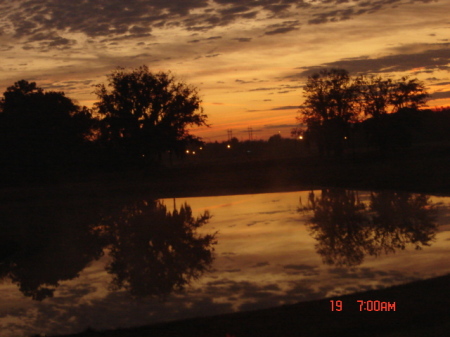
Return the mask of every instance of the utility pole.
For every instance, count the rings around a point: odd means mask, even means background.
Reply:
[[[249,140],[251,141],[253,138],[253,132],[252,127],[248,127]]]
[[[228,138],[228,142],[230,142],[232,138],[232,131],[233,130],[229,129],[227,131]]]

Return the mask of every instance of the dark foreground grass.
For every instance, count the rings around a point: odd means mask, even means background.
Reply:
[[[308,302],[257,311],[236,313],[218,316],[199,318],[129,329],[105,331],[87,331],[70,337],[141,337],[147,336],[158,337],[226,337],[230,336],[241,337],[303,336],[310,337],[329,337],[348,336],[369,337],[384,336],[388,337],[407,336],[415,337],[440,336],[447,336],[450,328],[450,274],[440,277],[385,289],[343,296],[332,300],[342,300],[343,306],[342,311],[331,311],[330,299]],[[373,300],[385,301],[395,305],[395,312],[392,308],[388,311],[360,311],[358,300]]]

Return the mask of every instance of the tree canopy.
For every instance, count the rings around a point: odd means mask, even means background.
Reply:
[[[101,136],[102,140],[112,145],[119,153],[136,158],[144,157],[152,158],[165,152],[182,153],[189,142],[199,142],[200,138],[194,136],[189,133],[188,126],[206,126],[207,115],[203,111],[197,89],[178,80],[169,72],[152,73],[145,65],[133,70],[118,68],[108,76],[108,85],[98,84],[95,92],[100,101],[95,104],[96,111],[103,116],[101,123]]]
[[[92,123],[91,114],[87,108],[79,106],[62,92],[45,91],[33,82],[21,80],[8,87],[0,101],[0,158],[6,166],[28,170],[40,169],[69,162],[77,151],[82,147],[91,131]]]
[[[352,77],[345,69],[325,69],[309,77],[304,88],[304,102],[300,110],[299,121],[307,126],[307,134],[318,146],[321,153],[326,154],[342,152],[344,140],[348,139],[352,125],[365,119],[370,118],[384,120],[376,122],[377,126],[372,128],[377,133],[384,132],[391,120],[386,117],[389,113],[395,114],[406,109],[416,110],[425,105],[428,95],[423,82],[406,77],[396,80],[373,76],[364,76]],[[379,143],[387,144],[386,137],[377,135]]]

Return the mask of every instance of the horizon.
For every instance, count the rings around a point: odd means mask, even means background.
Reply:
[[[431,108],[450,105],[450,41],[449,36],[450,21],[447,17],[450,7],[450,3],[426,0],[409,2],[400,0],[304,1],[285,0],[269,2],[262,1],[204,0],[174,0],[166,2],[134,0],[124,3],[113,3],[105,0],[64,3],[52,0],[22,1],[0,4],[2,12],[0,23],[0,49],[3,56],[0,66],[0,87],[3,94],[7,87],[22,79],[34,82],[45,90],[62,91],[70,98],[90,108],[96,100],[93,85],[106,82],[106,76],[118,67],[133,68],[146,64],[152,72],[171,71],[178,79],[198,88],[211,128],[193,128],[191,133],[201,137],[207,142],[228,140],[228,129],[239,140],[248,140],[251,127],[253,140],[266,139],[277,133],[289,139],[291,129],[298,125],[296,118],[298,109],[303,101],[302,92],[308,76],[322,68],[345,68],[353,75],[371,74],[395,78],[410,76],[425,82],[431,96],[427,106]]]

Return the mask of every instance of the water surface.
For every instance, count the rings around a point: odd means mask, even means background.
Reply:
[[[371,192],[330,189],[315,192],[303,191],[298,192],[156,200],[148,199],[73,200],[14,202],[1,210],[2,226],[0,277],[0,323],[2,336],[29,336],[36,333],[57,334],[80,332],[87,328],[102,329],[137,326],[170,320],[263,308],[384,287],[450,273],[450,217],[449,208],[450,198],[391,192]]]

